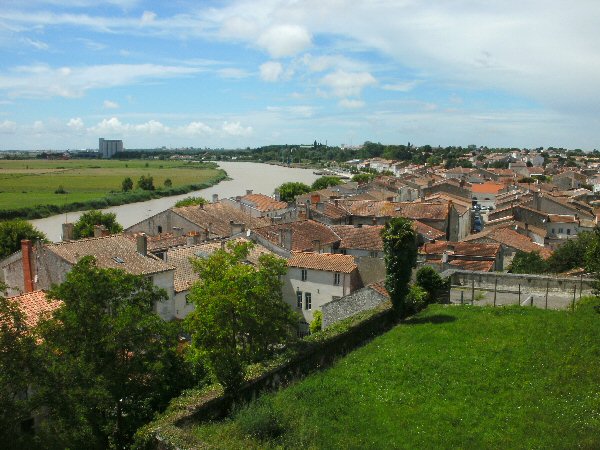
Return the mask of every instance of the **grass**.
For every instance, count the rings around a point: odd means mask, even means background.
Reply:
[[[200,445],[209,448],[301,448],[327,449],[338,448],[541,448],[600,448],[600,315],[589,304],[574,313],[515,307],[499,308],[435,305],[344,358],[328,370],[317,373],[277,393],[265,395],[224,421],[191,425],[186,431]]]
[[[0,160],[0,210],[8,210],[32,208],[42,205],[51,205],[62,206],[77,202],[86,202],[107,197],[121,191],[121,184],[124,178],[129,177],[135,182],[143,175],[153,176],[155,188],[161,188],[167,178],[171,179],[173,188],[212,182],[223,172],[214,166],[180,161],[138,160],[123,161],[115,160]],[[62,185],[67,194],[54,193]]]

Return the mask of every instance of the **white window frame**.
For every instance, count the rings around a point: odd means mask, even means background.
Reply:
[[[307,277],[308,273],[307,269],[301,269],[301,280],[303,281],[307,281]]]
[[[305,310],[311,310],[312,308],[312,297],[311,293],[307,292],[305,292]]]
[[[334,275],[334,280],[333,284],[337,286],[340,285],[341,279],[341,273],[337,272],[335,272]]]

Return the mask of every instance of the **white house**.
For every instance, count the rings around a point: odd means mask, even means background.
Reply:
[[[287,261],[288,268],[283,287],[284,300],[304,318],[304,328],[312,321],[314,311],[320,310],[322,305],[333,300],[346,296],[362,286],[357,265],[354,261],[354,257],[349,255],[306,252],[292,252],[292,257]]]

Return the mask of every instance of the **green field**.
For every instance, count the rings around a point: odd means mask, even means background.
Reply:
[[[0,160],[0,211],[17,209],[34,208],[40,205],[54,205],[62,207],[67,204],[105,198],[121,191],[121,184],[124,178],[129,177],[135,182],[143,175],[153,176],[155,188],[163,188],[165,179],[171,179],[173,188],[207,183],[211,184],[224,173],[212,165],[179,161],[141,160],[122,161],[118,160]],[[61,186],[67,194],[54,193]]]
[[[366,449],[405,448],[409,449],[452,448],[474,449],[489,448],[556,449],[573,448],[600,449],[600,315],[590,307],[574,313],[514,307],[502,308],[443,306],[435,305],[344,358],[331,368],[313,375],[275,394],[265,395],[245,409],[240,409],[234,419],[191,426],[187,431],[200,447],[205,444],[207,448],[263,448]]]

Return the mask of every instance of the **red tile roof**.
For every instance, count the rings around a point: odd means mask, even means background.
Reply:
[[[340,237],[328,227],[318,222],[311,220],[304,220],[285,224],[276,224],[252,230],[257,234],[281,247],[280,236],[281,230],[292,229],[292,251],[309,251],[313,249],[313,241],[318,240],[321,247],[330,245],[339,241]]]
[[[374,283],[367,286],[367,287],[372,289],[381,295],[387,298],[391,298],[390,297],[389,293],[385,287],[385,283],[384,281],[380,281],[375,283]]]
[[[16,302],[23,313],[25,322],[27,328],[34,328],[42,317],[51,313],[62,305],[62,301],[47,299],[46,295],[44,291],[35,291],[10,298],[10,300]]]
[[[421,248],[421,253],[430,254],[441,254],[445,251],[453,251],[455,255],[489,257],[495,257],[500,250],[500,244],[488,243],[455,242],[454,242],[444,242],[426,243]]]
[[[286,202],[278,201],[271,197],[267,196],[263,194],[248,194],[241,197],[241,202],[248,205],[253,207],[259,211],[264,212],[278,210],[287,208],[288,204]]]
[[[449,264],[463,270],[478,271],[482,271],[489,272],[493,270],[494,265],[494,261],[484,261],[478,260],[480,261],[462,260],[452,260]]]
[[[471,189],[473,193],[496,194],[505,188],[505,185],[498,183],[493,183],[487,182],[489,183],[476,184],[472,184]]]
[[[419,234],[427,238],[427,239],[434,240],[445,239],[446,233],[436,229],[424,223],[414,219],[413,224],[413,229]]]
[[[335,272],[350,273],[358,267],[354,261],[354,257],[349,255],[323,253],[301,252],[292,252],[291,258],[287,261],[288,267],[294,267]]]
[[[568,215],[552,214],[548,214],[548,222],[555,223],[576,223],[577,221],[574,215]]]
[[[358,249],[374,251],[383,251],[383,241],[381,235],[381,231],[383,230],[383,226],[371,226],[355,227],[351,225],[333,225],[329,227],[340,237],[340,248],[349,249]]]

